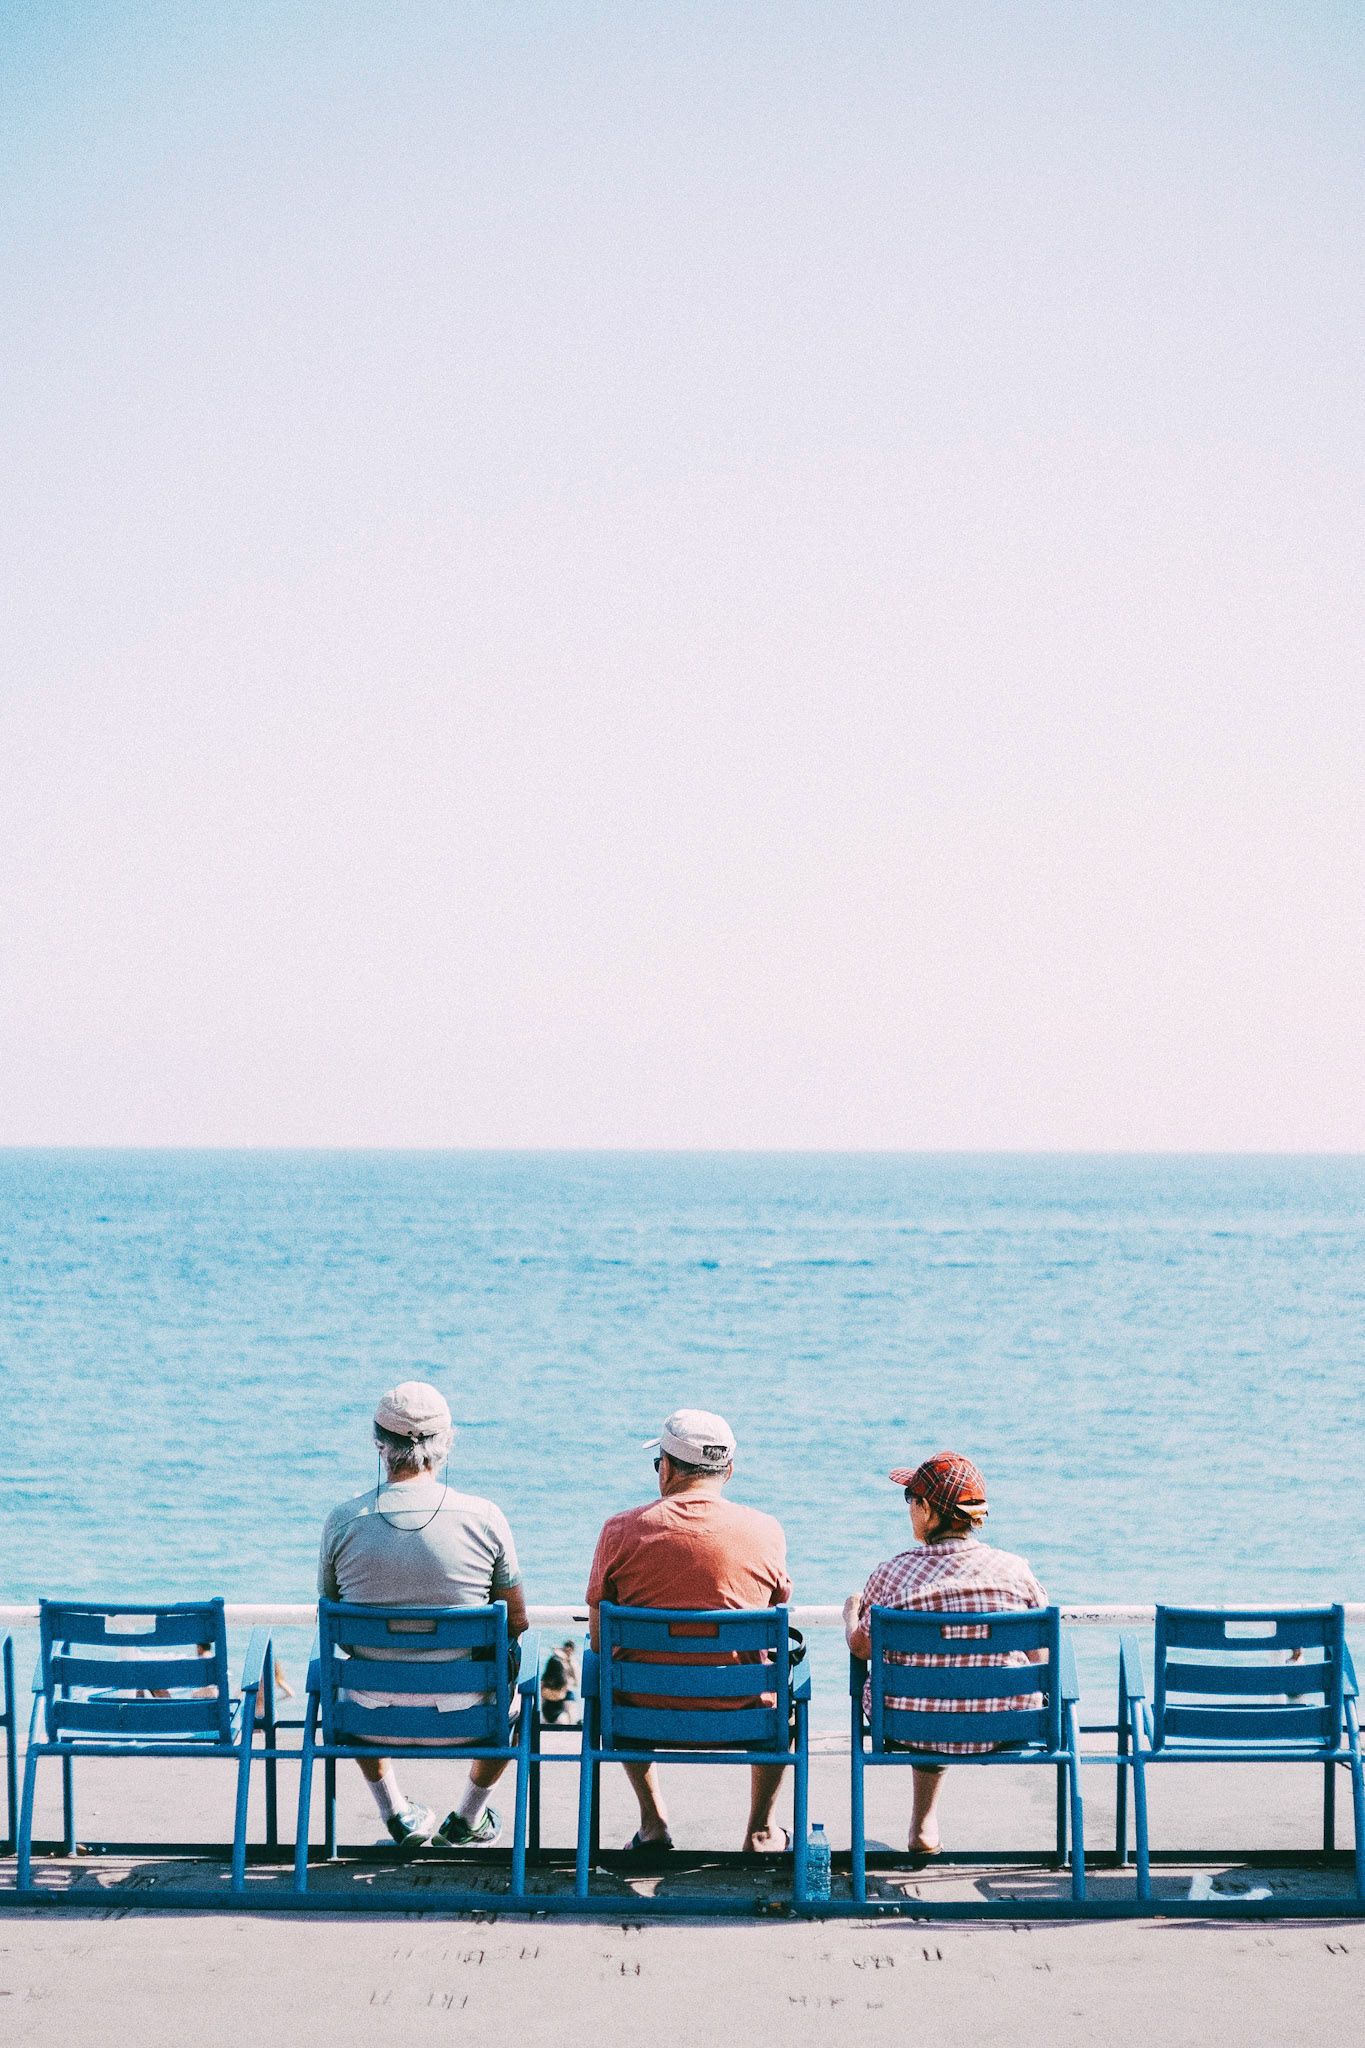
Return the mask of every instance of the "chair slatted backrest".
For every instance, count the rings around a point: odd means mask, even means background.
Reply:
[[[511,1703],[507,1609],[503,1602],[471,1608],[389,1607],[323,1600],[319,1601],[318,1674],[323,1742],[331,1744],[433,1741],[498,1747],[508,1743]],[[355,1692],[394,1695],[400,1703],[409,1695],[414,1703],[369,1704],[349,1696]]]
[[[228,1673],[226,1629],[222,1599],[163,1605],[101,1605],[43,1600],[40,1604],[41,1681],[48,1738],[117,1743],[229,1744],[232,1734],[232,1695]]]
[[[786,1752],[789,1745],[791,1700],[789,1620],[786,1606],[757,1610],[675,1610],[628,1608],[604,1602],[599,1609],[601,1745],[608,1750],[623,1742],[657,1747],[744,1748]]]
[[[1230,1744],[1335,1747],[1342,1733],[1345,1648],[1344,1609],[1340,1606],[1299,1609],[1198,1609],[1156,1607],[1153,1703],[1153,1744],[1158,1749],[1170,1740]]]
[[[1004,1744],[1058,1750],[1062,1739],[1060,1616],[1058,1608],[980,1613],[908,1610],[874,1606],[870,1614],[869,1719],[871,1751],[878,1754],[891,1747],[931,1750],[944,1743]],[[1046,1663],[971,1664],[965,1658],[1025,1655],[1046,1650]],[[1038,1703],[1022,1707],[992,1703],[1034,1698]],[[906,1658],[952,1658],[946,1663],[904,1662]],[[940,1707],[939,1701],[971,1702],[970,1706]],[[908,1708],[897,1701],[933,1702]]]

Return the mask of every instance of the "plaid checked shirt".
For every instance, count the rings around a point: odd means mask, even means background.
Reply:
[[[905,1551],[876,1567],[866,1583],[858,1609],[858,1625],[866,1631],[873,1605],[927,1612],[962,1613],[1031,1609],[1047,1605],[1046,1596],[1025,1560],[970,1537],[945,1539]],[[887,1695],[888,1706],[927,1711],[975,1711],[1000,1708],[1027,1710],[1042,1705],[1040,1694],[1006,1695],[997,1700],[925,1699]],[[889,1660],[909,1666],[1017,1666],[1028,1662],[1022,1653],[900,1654]],[[989,1753],[997,1744],[947,1742],[934,1745],[935,1754]],[[864,1710],[870,1712],[870,1685],[864,1692]]]

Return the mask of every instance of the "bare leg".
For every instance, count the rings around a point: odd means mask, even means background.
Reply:
[[[641,1817],[640,1836],[645,1841],[661,1840],[668,1832],[668,1816],[663,1800],[657,1767],[653,1763],[647,1764],[624,1764],[625,1772],[636,1794]]]
[[[476,1759],[470,1766],[470,1781],[472,1785],[486,1791],[496,1784],[508,1767],[510,1759],[504,1758]]]
[[[907,1846],[912,1850],[932,1851],[942,1846],[936,1813],[945,1773],[913,1768],[913,1809]]]
[[[786,1830],[772,1825],[772,1812],[785,1772],[783,1766],[755,1765],[751,1767],[751,1805],[744,1846],[745,1851],[780,1852],[786,1847]]]

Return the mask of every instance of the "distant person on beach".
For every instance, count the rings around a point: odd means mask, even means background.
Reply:
[[[547,1657],[541,1673],[540,1685],[541,1719],[546,1726],[581,1726],[582,1712],[579,1688],[578,1643],[567,1639],[553,1648]]]
[[[735,1436],[723,1417],[697,1410],[679,1410],[668,1418],[654,1443],[659,1498],[608,1519],[598,1540],[587,1591],[592,1646],[599,1647],[599,1606],[603,1601],[627,1606],[684,1609],[742,1609],[780,1605],[791,1596],[784,1532],[775,1519],[722,1497],[733,1470]],[[624,1766],[639,1803],[640,1825],[628,1848],[643,1860],[655,1861],[674,1848],[656,1766],[652,1763]],[[789,1846],[789,1834],[770,1818],[783,1775],[781,1766],[752,1766],[750,1811],[743,1845],[746,1850],[777,1853]]]
[[[528,1624],[515,1543],[503,1512],[489,1500],[455,1491],[441,1477],[455,1438],[449,1407],[437,1388],[411,1380],[386,1392],[375,1411],[373,1433],[383,1470],[382,1483],[335,1508],[325,1521],[317,1582],[322,1596],[356,1603],[395,1606],[473,1607],[502,1599],[507,1605],[509,1638],[520,1638]],[[418,1850],[436,1837],[452,1845],[491,1846],[501,1833],[501,1817],[485,1796],[506,1768],[505,1760],[475,1759],[463,1798],[439,1826],[435,1811],[404,1799],[390,1759],[358,1759],[391,1839],[403,1849]],[[459,1699],[367,1691],[351,1695],[363,1704],[459,1706]]]
[[[890,1480],[903,1487],[915,1543],[873,1570],[861,1594],[850,1595],[843,1608],[847,1642],[854,1656],[866,1659],[872,1654],[868,1620],[873,1606],[953,1613],[1023,1610],[1046,1606],[1046,1596],[1023,1557],[987,1546],[977,1534],[988,1513],[985,1484],[979,1469],[967,1458],[945,1450],[925,1460],[917,1467],[892,1470]],[[943,1766],[913,1767],[913,1809],[907,1847],[921,1857],[940,1854],[942,1846],[936,1810],[943,1781]],[[1019,1662],[1019,1653],[928,1655],[914,1661],[936,1666],[984,1666]],[[890,1701],[896,1707],[928,1711],[971,1711],[997,1703],[983,1700],[906,1698]],[[988,1743],[947,1743],[927,1745],[936,1754],[984,1753],[996,1746]],[[1037,1704],[1037,1696],[1001,1696],[1004,1703],[1025,1708]]]

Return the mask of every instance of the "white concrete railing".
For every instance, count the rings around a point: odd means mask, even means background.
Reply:
[[[307,1627],[315,1623],[315,1604],[228,1603],[225,1610],[228,1624],[244,1626]],[[1154,1607],[1149,1604],[1115,1604],[1109,1605],[1061,1606],[1061,1619],[1072,1627],[1120,1627],[1148,1624],[1154,1620]],[[540,1605],[529,1608],[529,1622],[533,1628],[571,1628],[587,1624],[587,1610],[585,1605]],[[835,1605],[798,1605],[789,1610],[795,1624],[805,1630],[842,1627],[842,1609]],[[38,1620],[37,1604],[0,1605],[0,1628],[34,1626]],[[1345,1603],[1346,1623],[1365,1626],[1365,1602]]]

